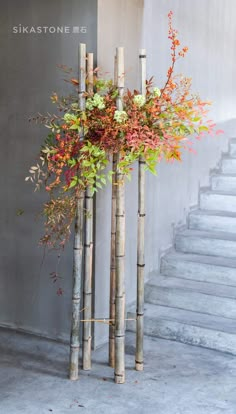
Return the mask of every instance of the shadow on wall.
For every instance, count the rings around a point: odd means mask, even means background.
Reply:
[[[160,164],[157,170],[158,174],[156,178],[147,173],[147,188],[153,189],[147,192],[147,198],[146,241],[146,261],[147,277],[154,273],[159,271],[160,265],[160,257],[173,246],[175,233],[180,228],[186,225],[189,211],[198,207],[199,195],[200,188],[209,187],[210,183],[210,173],[218,169],[220,165],[222,154],[227,153],[230,138],[236,137],[236,119],[231,119],[217,123],[216,129],[225,131],[219,135],[203,137],[200,141],[193,139],[193,147],[196,153],[184,152],[182,162],[175,162],[171,164],[164,162]]]

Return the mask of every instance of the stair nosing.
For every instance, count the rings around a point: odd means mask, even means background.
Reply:
[[[224,241],[231,241],[236,242],[236,234],[223,231],[211,231],[213,230],[207,231],[195,229],[189,229],[189,228],[178,232],[175,237],[177,238],[180,237],[201,237],[207,239],[207,238],[212,239],[216,239]]]
[[[200,189],[200,195],[204,194],[209,195],[214,195],[231,196],[236,196],[236,189],[235,192],[232,192],[229,190],[224,191],[220,190],[215,190],[211,189],[207,188],[209,189]]]
[[[171,319],[174,317],[172,316],[169,317],[164,315],[154,316],[146,316],[150,319],[159,319],[172,322],[177,322],[189,326],[194,326],[199,327],[217,332],[218,331],[228,334],[232,335],[236,335],[236,330],[235,333],[224,330],[222,330],[222,326],[225,327],[225,325],[220,323],[224,321],[227,325],[227,321],[235,321],[235,327],[236,325],[236,319],[228,318],[224,316],[213,315],[208,313],[198,312],[181,308],[172,307],[164,305],[157,305],[150,303],[145,302],[145,305],[149,308],[153,308],[158,310],[158,308],[169,309],[177,312],[178,313],[183,312],[192,314],[199,317],[198,321],[191,321],[188,323],[180,317],[179,315],[180,319]],[[201,315],[209,317],[214,320],[212,322],[221,325],[217,329],[210,326],[205,322],[203,322],[201,318],[203,316]],[[127,313],[135,314],[135,311],[131,311]],[[146,310],[144,307],[144,315],[146,314]],[[200,326],[199,323],[203,323]]]
[[[231,258],[227,258],[219,256],[201,255],[203,254],[186,253],[180,252],[173,249],[173,250],[164,256],[163,255],[162,260],[167,260],[169,256],[171,260],[176,258],[172,256],[179,256],[175,259],[184,261],[198,263],[207,264],[220,267],[224,267],[235,268],[236,271],[236,257],[235,259]],[[221,260],[225,261],[227,259],[229,265],[227,266],[223,264],[218,264],[218,263],[214,261]],[[201,262],[194,259],[198,259],[197,258],[201,259],[201,258],[205,261]],[[232,261],[235,261],[235,266],[232,266]]]
[[[219,171],[221,172],[215,173],[213,173],[209,176],[212,178],[222,178],[220,177],[229,178],[236,178],[236,173],[226,173]],[[235,158],[236,160],[236,157]]]
[[[236,296],[234,297],[227,296],[223,295],[219,295],[219,293],[218,292],[213,294],[214,293],[205,292],[201,290],[196,290],[196,288],[175,286],[166,286],[158,285],[158,283],[152,283],[153,278],[147,282],[147,286],[148,285],[159,288],[165,289],[176,290],[180,290],[186,292],[200,293],[201,294],[206,296],[210,296],[218,298],[229,299],[236,301]],[[198,281],[194,281],[191,279],[181,278],[169,276],[164,276],[163,274],[163,278],[168,278],[186,281],[187,279],[190,283],[192,282],[199,283],[211,285],[224,286],[226,286],[230,288],[235,288],[236,291],[236,286],[232,286],[207,282]],[[156,278],[158,279],[158,275]]]
[[[214,216],[230,218],[236,218],[236,212],[225,211],[221,210],[210,210],[206,209],[206,210],[200,208],[195,210],[194,210],[189,213],[189,216],[194,216],[192,215],[199,216],[203,216],[205,215],[210,217]]]

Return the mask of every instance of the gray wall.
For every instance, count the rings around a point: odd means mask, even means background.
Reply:
[[[56,293],[57,287],[52,283],[49,273],[56,270],[57,254],[53,253],[47,254],[43,260],[43,249],[38,246],[38,241],[43,232],[42,222],[35,218],[41,208],[44,198],[43,194],[33,193],[33,187],[24,181],[30,165],[34,165],[36,156],[43,138],[48,133],[45,128],[29,124],[28,118],[39,111],[43,113],[55,110],[50,104],[50,96],[53,91],[64,93],[69,88],[63,80],[65,75],[56,68],[56,64],[65,64],[75,69],[75,76],[77,76],[77,54],[79,42],[86,42],[88,49],[96,54],[97,26],[97,0],[52,0],[48,1],[26,0],[1,2],[0,35],[1,56],[0,71],[1,76],[0,99],[0,137],[1,141],[0,162],[1,169],[0,182],[1,205],[0,210],[0,324],[23,329],[56,338],[68,338],[70,324],[72,259],[70,249],[63,255],[59,269],[62,278],[61,283],[65,294],[59,298]],[[87,34],[13,34],[12,27],[20,24],[27,26],[71,26],[87,26]],[[17,209],[24,209],[24,215],[17,216]]]

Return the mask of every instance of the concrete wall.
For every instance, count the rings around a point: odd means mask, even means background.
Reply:
[[[34,165],[36,156],[43,138],[48,133],[45,128],[29,124],[28,118],[39,111],[43,113],[55,110],[50,103],[51,92],[66,93],[68,86],[62,79],[66,76],[56,68],[56,64],[65,64],[75,69],[77,77],[78,42],[86,42],[89,50],[96,53],[97,25],[97,0],[52,0],[48,1],[26,0],[1,2],[0,33],[1,50],[0,69],[1,82],[0,91],[0,132],[1,147],[0,156],[0,192],[1,196],[0,215],[0,324],[23,329],[56,338],[68,338],[70,325],[71,307],[72,258],[70,249],[63,255],[59,269],[62,278],[61,283],[65,294],[59,298],[56,293],[57,287],[53,284],[49,274],[57,268],[57,254],[51,253],[43,257],[43,249],[38,246],[38,242],[43,233],[42,223],[36,217],[40,210],[44,199],[43,194],[33,192],[33,187],[24,181],[30,165]],[[13,34],[12,27],[20,24],[26,26],[69,26],[71,32],[73,27],[87,26],[87,34],[68,33],[60,34]],[[16,215],[19,209],[25,210],[22,216]]]
[[[116,46],[125,46],[126,52],[127,84],[131,87],[138,87],[137,70],[138,47],[147,48],[148,59],[147,64],[149,77],[155,75],[157,85],[161,87],[165,82],[167,70],[170,64],[167,14],[172,9],[174,13],[174,24],[180,33],[180,37],[190,50],[185,59],[176,65],[176,72],[193,77],[193,90],[205,98],[214,102],[209,116],[217,122],[219,127],[225,129],[225,134],[217,137],[208,137],[194,143],[197,154],[184,153],[183,161],[172,164],[161,163],[158,169],[158,178],[147,174],[146,262],[146,277],[159,268],[161,254],[172,245],[175,228],[186,223],[186,217],[190,208],[196,206],[198,202],[199,187],[209,185],[209,171],[216,167],[222,152],[227,150],[228,137],[236,133],[236,111],[235,103],[236,83],[235,76],[236,56],[234,44],[236,37],[236,28],[235,24],[236,12],[234,0],[167,0],[121,1],[99,0],[98,5],[98,64],[112,72],[113,55]],[[109,243],[110,221],[110,189],[105,189],[97,198],[96,255],[97,272],[96,301],[97,316],[108,316],[108,300],[103,298],[108,297],[109,283]],[[127,230],[126,257],[126,275],[127,303],[131,302],[135,299],[136,283],[136,224],[137,202],[137,171],[134,171],[132,183],[127,184],[126,200]],[[107,338],[107,331],[100,325],[95,327],[97,345]],[[138,36],[142,33],[141,42]],[[143,18],[141,22],[142,10]]]

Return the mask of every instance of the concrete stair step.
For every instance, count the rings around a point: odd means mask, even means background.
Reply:
[[[236,174],[236,158],[230,157],[224,157],[222,160],[221,169],[224,174],[232,174],[230,173]]]
[[[231,286],[236,286],[236,259],[232,259],[221,257],[210,256],[195,254],[188,254],[174,251],[165,255],[161,260],[161,274],[172,277],[182,277],[180,278],[204,282],[211,282]]]
[[[236,321],[222,317],[210,316],[205,314],[178,309],[171,307],[161,306],[149,304],[145,304],[144,331],[146,335],[152,336],[175,341],[183,343],[212,349],[236,355]],[[135,332],[136,328],[135,321],[128,321],[127,325],[127,329]],[[128,313],[128,318],[135,318],[135,313]]]
[[[175,240],[175,244],[176,250],[181,252],[215,256],[227,257],[232,258],[236,258],[236,234],[233,234],[221,232],[211,232],[195,230],[186,230],[177,234]]]
[[[235,157],[236,159],[236,138],[234,138],[230,140],[229,151],[230,157]]]
[[[189,214],[189,229],[179,232],[175,238],[175,249],[164,256],[161,260],[161,273],[149,280],[145,287],[145,319],[144,328],[145,334],[162,338],[236,354],[236,138],[230,140],[229,155],[222,157],[221,171],[211,176],[211,189],[202,191],[200,195],[200,209]],[[128,329],[135,331],[135,322],[129,321]]]
[[[215,174],[217,175],[212,175],[211,180],[211,187],[214,192],[214,190],[219,191],[217,190],[224,191],[236,192],[236,174]]]
[[[236,287],[205,282],[202,282],[167,276],[159,275],[153,278],[145,285],[145,302],[159,305],[166,306],[219,316],[235,319],[236,323]]]
[[[232,192],[214,191],[208,190],[200,193],[200,209],[204,210],[219,211],[223,211],[236,213],[236,192]]]
[[[217,211],[197,210],[189,213],[189,228],[191,229],[211,231],[215,232],[219,231],[222,232],[227,232],[236,234],[236,213]]]

